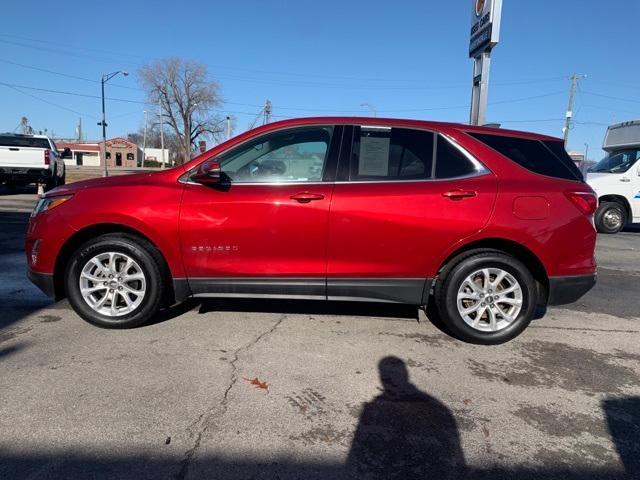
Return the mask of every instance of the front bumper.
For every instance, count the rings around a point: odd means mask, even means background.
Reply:
[[[30,268],[27,272],[27,276],[31,282],[35,284],[39,288],[48,296],[55,299],[55,290],[54,283],[53,274],[44,273],[32,271]]]
[[[592,288],[596,282],[596,273],[591,275],[569,276],[553,277],[549,278],[549,290],[548,305],[563,305],[572,303],[578,300]]]

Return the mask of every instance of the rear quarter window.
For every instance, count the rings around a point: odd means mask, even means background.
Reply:
[[[582,175],[566,152],[562,143],[558,141],[543,141],[499,135],[468,132],[469,135],[495,150],[519,165],[535,173],[551,177],[570,180],[584,181]]]

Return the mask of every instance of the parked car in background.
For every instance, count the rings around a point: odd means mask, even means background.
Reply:
[[[447,328],[459,339],[482,344],[497,344],[515,337],[527,327],[539,306],[565,304],[577,300],[594,285],[596,276],[594,213],[598,200],[564,150],[562,140],[535,134],[465,125],[407,120],[329,117],[287,120],[266,125],[227,141],[182,166],[160,172],[89,180],[54,189],[41,198],[31,216],[26,243],[30,279],[44,291],[57,298],[67,297],[78,315],[98,326],[112,328],[134,327],[150,320],[162,306],[191,297],[244,297],[389,302],[421,306],[434,305]]]
[[[46,191],[66,183],[64,158],[71,153],[66,148],[63,152],[59,152],[53,140],[43,135],[27,135],[6,133],[8,134],[0,134],[0,183],[5,183],[8,187],[24,186],[31,183],[39,183],[44,185]]]
[[[612,125],[608,127],[603,146],[608,155],[589,169],[587,176],[588,183],[594,189],[598,196],[600,205],[595,215],[595,225],[600,233],[617,233],[626,225],[632,223],[640,223],[640,121],[630,121]]]

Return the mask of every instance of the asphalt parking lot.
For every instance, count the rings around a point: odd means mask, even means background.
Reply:
[[[53,303],[26,280],[22,240],[35,195],[26,191],[0,197],[0,478],[210,478],[214,479],[403,478],[640,478],[640,230],[598,237],[599,282],[594,290],[574,305],[551,309],[519,338],[505,345],[486,347],[464,344],[445,335],[415,308],[382,305],[260,301],[189,302],[164,313],[155,323],[129,331],[100,330],[81,321],[65,302]]]

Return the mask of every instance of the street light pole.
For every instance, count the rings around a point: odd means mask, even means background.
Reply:
[[[143,111],[144,115],[144,119],[145,121],[144,125],[143,144],[143,155],[141,165],[144,169],[145,158],[146,160],[146,146],[147,126],[147,111],[145,110]]]
[[[158,105],[160,121],[160,128],[161,146],[162,168],[165,168],[165,157],[164,136],[164,131],[163,114],[161,104],[159,100]]]
[[[101,85],[102,111],[102,120],[97,124],[102,126],[102,135],[103,139],[102,146],[102,154],[104,163],[104,167],[103,176],[106,177],[108,176],[108,172],[106,154],[106,130],[107,122],[106,124],[105,103],[105,84],[112,78],[120,73],[124,76],[128,76],[128,72],[124,71],[117,71],[110,74],[102,74]]]

